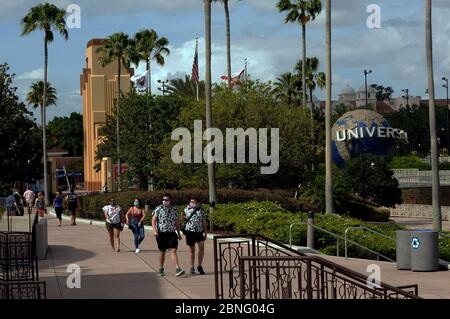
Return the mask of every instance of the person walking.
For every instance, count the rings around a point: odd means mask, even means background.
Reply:
[[[75,226],[76,224],[76,215],[78,208],[79,210],[80,205],[78,197],[75,193],[73,189],[72,188],[67,196],[66,194],[65,201],[65,206],[66,208],[69,212],[71,220],[71,226]]]
[[[8,197],[6,198],[6,202],[7,216],[16,216],[17,209],[17,205],[16,200],[13,194],[14,194],[12,190],[9,190],[8,193]]]
[[[24,210],[23,199],[19,192],[19,190],[18,188],[14,188],[13,192],[13,196],[15,197],[17,209],[16,215],[19,216],[23,216],[24,214]]]
[[[130,207],[125,216],[126,223],[132,231],[134,236],[134,240],[135,250],[136,253],[140,253],[139,247],[145,237],[144,227],[143,223],[145,216],[145,211],[142,206],[142,202],[139,198],[135,198],[132,207]]]
[[[37,213],[39,217],[43,218],[47,213],[45,205],[45,201],[44,194],[43,192],[39,192],[37,197],[35,201],[35,206],[37,209]]]
[[[123,229],[124,219],[124,215],[120,206],[116,203],[115,199],[111,197],[109,200],[109,204],[104,206],[102,210],[104,215],[106,228],[108,232],[111,245],[114,252],[120,252],[120,233]]]
[[[194,267],[196,245],[197,243],[199,249],[198,254],[198,265],[197,269],[199,274],[205,274],[203,267],[204,251],[205,249],[204,244],[207,237],[207,215],[205,211],[201,206],[201,201],[199,197],[193,197],[190,201],[189,205],[186,207],[182,215],[183,224],[182,229],[186,239],[186,243],[190,250],[190,273],[195,275],[195,265]]]
[[[165,276],[164,267],[165,257],[167,249],[171,250],[171,258],[176,267],[176,277],[183,275],[186,272],[179,266],[178,255],[177,257],[178,240],[182,239],[180,232],[179,226],[178,213],[175,207],[171,205],[172,199],[170,194],[166,193],[163,197],[162,205],[160,205],[154,210],[152,219],[153,235],[155,236],[160,254],[159,263],[160,261],[159,276]]]
[[[23,197],[24,197],[27,208],[28,214],[30,214],[32,213],[32,209],[34,205],[35,197],[35,193],[33,192],[31,187],[29,186],[25,192],[24,191]]]
[[[63,206],[63,199],[61,196],[60,192],[59,191],[55,193],[57,194],[53,200],[53,207],[55,211],[57,218],[58,223],[56,224],[59,226],[61,226],[62,218],[62,213],[64,209]]]

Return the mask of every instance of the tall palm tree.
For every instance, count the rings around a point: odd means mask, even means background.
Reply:
[[[43,83],[42,116],[41,116],[43,136],[43,154],[44,176],[44,192],[45,202],[47,205],[49,201],[48,192],[48,175],[47,168],[46,117],[47,93],[48,73],[48,44],[54,40],[53,30],[57,31],[66,41],[68,38],[68,32],[66,28],[66,23],[64,17],[66,13],[65,9],[61,9],[52,4],[45,3],[37,5],[31,8],[25,17],[21,21],[22,29],[21,36],[27,35],[37,30],[44,31],[44,76]]]
[[[287,12],[285,19],[285,23],[291,22],[300,24],[302,28],[302,51],[303,55],[302,60],[305,61],[306,59],[306,24],[311,21],[315,19],[317,15],[321,12],[322,8],[320,0],[279,0],[277,5],[279,12]],[[302,103],[305,108],[306,105],[306,66],[303,66],[302,71]]]
[[[224,6],[226,22],[226,33],[227,53],[227,70],[228,82],[228,86],[231,90],[232,86],[232,81],[231,68],[232,70],[231,61],[231,38],[230,23],[229,4],[229,0],[214,0],[212,1],[218,2],[222,2]]]
[[[138,65],[141,60],[146,61],[146,69],[148,73],[148,93],[151,94],[151,61],[155,60],[157,64],[163,66],[165,63],[165,56],[169,56],[170,52],[168,46],[170,41],[165,37],[159,37],[156,31],[152,29],[146,29],[138,32],[134,35],[135,51],[136,55],[131,58],[131,62]]]
[[[206,108],[206,128],[212,127],[212,121],[211,98],[212,100],[211,87],[212,83],[211,82],[211,0],[204,0],[205,31],[205,57],[206,61],[205,66],[205,86]],[[215,167],[214,163],[208,163],[208,181],[209,189],[210,211],[211,216],[214,214],[216,201],[216,188],[215,171]],[[210,226],[213,231],[213,226],[211,222]],[[207,141],[210,143],[210,140]]]
[[[130,65],[130,58],[134,57],[135,51],[133,45],[134,43],[129,39],[128,35],[122,32],[111,34],[97,50],[97,52],[102,54],[99,60],[100,63],[103,67],[117,60],[117,93],[115,102],[116,106],[116,134],[117,144],[118,182],[118,191],[121,191],[121,169],[119,129],[119,110],[121,95],[121,74],[122,64],[127,67]]]
[[[301,82],[298,76],[289,72],[287,72],[280,75],[276,80],[274,84],[274,87],[272,91],[272,95],[277,99],[286,99],[288,104],[290,104],[294,101],[297,103],[301,90]]]
[[[43,99],[44,85],[44,81],[37,81],[31,85],[30,90],[27,95],[26,99],[29,104],[33,106],[35,109],[39,107],[41,108],[41,117],[43,111],[44,103]],[[50,105],[56,105],[57,99],[56,91],[49,82],[47,82],[46,89],[46,108]]]
[[[425,39],[426,55],[427,71],[428,83],[429,105],[430,139],[431,137],[431,154],[432,176],[432,196],[433,218],[433,227],[435,231],[442,231],[440,199],[439,163],[438,160],[438,153],[436,129],[435,100],[434,102],[435,94],[434,81],[433,58],[432,31],[432,0],[425,0]]]
[[[332,174],[332,164],[331,131],[331,110],[332,106],[331,102],[332,94],[332,78],[331,41],[331,0],[326,0],[326,74],[326,101],[325,116],[326,134],[325,157],[326,169],[325,192],[325,213],[334,213],[333,193]]]
[[[317,57],[311,58],[306,58],[306,84],[309,91],[310,106],[311,124],[311,141],[313,149],[312,164],[312,171],[316,170],[315,169],[315,137],[314,120],[314,111],[313,92],[316,88],[323,89],[325,86],[325,79],[326,77],[324,72],[317,72],[319,65],[319,61]],[[303,63],[301,59],[297,64],[295,68],[297,72],[301,72],[303,69]]]
[[[185,75],[185,79],[179,78],[170,80],[167,90],[170,94],[181,96],[196,98],[197,94],[196,89],[196,85],[192,81],[190,75]],[[199,81],[199,87],[200,97],[204,97],[205,81]]]

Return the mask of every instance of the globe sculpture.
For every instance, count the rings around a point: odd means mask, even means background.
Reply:
[[[394,140],[402,137],[403,132],[398,129],[393,129],[385,118],[381,115],[373,111],[364,109],[358,109],[346,113],[338,119],[332,128],[332,155],[334,163],[339,167],[343,167],[347,161],[363,154],[372,154],[387,157],[391,155],[394,147]]]

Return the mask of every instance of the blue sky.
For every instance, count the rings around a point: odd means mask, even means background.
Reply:
[[[67,42],[57,37],[49,48],[49,81],[57,88],[59,104],[48,109],[48,119],[82,110],[81,98],[79,94],[79,77],[84,65],[86,43],[92,38],[100,38],[121,30],[131,35],[144,28],[152,28],[169,39],[172,53],[166,60],[166,67],[155,66],[152,73],[153,80],[169,78],[190,74],[196,35],[200,36],[200,74],[203,79],[204,51],[204,33],[203,0],[55,0],[50,2],[64,8],[73,3],[81,7],[81,29],[69,29],[70,37]],[[412,95],[423,95],[427,86],[423,27],[424,23],[423,0],[333,0],[333,98],[348,84],[356,89],[364,83],[363,68],[373,69],[368,82],[392,86],[397,97],[403,88],[409,88]],[[230,0],[233,74],[243,68],[245,57],[249,62],[249,72],[253,79],[274,80],[279,74],[291,70],[301,55],[300,28],[297,24],[284,24],[284,14],[276,12],[276,0]],[[41,32],[20,38],[20,20],[32,6],[41,1],[27,0],[1,0],[0,5],[0,36],[3,44],[0,50],[0,63],[7,62],[16,76],[14,83],[19,89],[20,98],[24,98],[32,82],[42,79],[43,57],[43,44]],[[438,99],[444,97],[441,80],[442,76],[450,77],[450,0],[434,0],[434,46],[436,91]],[[213,79],[217,82],[226,71],[225,27],[224,10],[221,4],[213,4],[212,34],[213,38]],[[319,68],[324,69],[324,12],[307,29],[308,56],[316,56],[323,62]],[[378,4],[381,9],[381,29],[369,29],[365,23],[369,14],[365,11],[369,4]],[[322,100],[324,92],[316,91],[316,95]]]

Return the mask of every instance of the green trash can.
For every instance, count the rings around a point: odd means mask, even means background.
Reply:
[[[439,268],[439,233],[435,231],[431,230],[416,230],[411,232],[411,271],[437,271]]]

